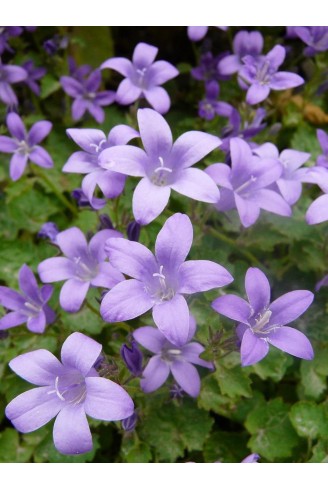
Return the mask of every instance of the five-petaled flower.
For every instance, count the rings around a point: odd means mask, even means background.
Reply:
[[[202,359],[198,356],[205,350],[202,345],[196,342],[191,342],[196,330],[196,323],[193,317],[190,315],[189,332],[185,345],[181,346],[177,346],[168,341],[164,335],[157,329],[150,326],[141,327],[134,331],[133,335],[137,342],[155,355],[149,361],[142,374],[142,378],[140,382],[141,387],[144,392],[148,393],[156,390],[163,385],[171,373],[174,379],[181,388],[188,394],[193,397],[197,397],[199,395],[201,383],[197,369],[192,365],[195,364],[209,369],[213,369],[213,364]]]
[[[53,287],[49,285],[43,286],[39,289],[36,279],[31,269],[24,263],[19,272],[19,285],[21,293],[4,286],[0,286],[0,304],[5,308],[11,311],[4,315],[0,320],[0,330],[5,330],[26,323],[29,331],[36,333],[43,333],[47,324],[53,323],[55,317],[55,313],[47,304],[53,293]]]
[[[87,174],[83,179],[82,184],[82,190],[89,201],[91,206],[97,209],[103,206],[107,202],[94,197],[94,193],[97,185],[101,190],[106,198],[114,198],[121,194],[124,188],[126,176],[102,167],[99,158],[102,152],[106,149],[114,146],[127,144],[130,140],[139,136],[138,132],[129,126],[123,124],[113,127],[106,138],[104,132],[98,129],[68,129],[67,134],[77,144],[81,147],[83,151],[79,151],[72,154],[66,163],[63,168],[63,172],[69,172]]]
[[[122,236],[121,233],[114,230],[104,230],[100,231],[93,236],[88,244],[84,235],[78,227],[73,227],[57,234],[56,239],[56,244],[67,257],[56,257],[47,259],[41,262],[38,267],[38,272],[40,277],[43,282],[48,283],[66,280],[61,290],[59,299],[61,307],[66,311],[73,313],[79,311],[88,291],[89,287],[96,287],[111,288],[124,279],[124,276],[107,261],[104,246],[107,239]]]
[[[204,132],[196,131],[190,131],[183,134],[173,143],[171,130],[164,118],[158,113],[151,109],[140,109],[137,114],[140,133],[144,150],[136,147],[127,145],[123,146],[118,145],[104,150],[99,157],[100,165],[104,168],[124,174],[142,178],[135,189],[133,197],[133,211],[136,221],[144,225],[149,223],[157,217],[167,205],[172,189],[179,193],[200,201],[211,203],[217,202],[219,198],[219,192],[214,182],[204,171],[190,167],[220,145],[220,139]]]
[[[100,310],[103,319],[109,323],[125,321],[135,318],[152,309],[153,318],[157,326],[170,342],[178,346],[183,346],[189,338],[189,308],[184,295],[205,291],[223,286],[230,283],[233,279],[229,272],[219,264],[205,260],[193,260],[185,261],[191,247],[193,236],[193,229],[190,219],[184,214],[176,213],[166,221],[157,237],[155,245],[155,256],[144,246],[139,243],[119,238],[108,239],[105,248],[112,265],[133,279],[126,280],[115,286],[104,296]]]
[[[8,129],[12,136],[11,138],[6,136],[0,136],[0,151],[13,154],[10,163],[10,176],[13,181],[18,180],[22,175],[29,160],[40,167],[49,168],[53,167],[53,161],[48,152],[38,145],[51,131],[52,125],[49,121],[40,121],[34,124],[27,133],[22,119],[15,113],[12,112],[8,114],[6,121]]]
[[[11,65],[3,65],[0,59],[0,100],[6,105],[12,107],[18,104],[18,100],[16,95],[11,86],[11,85],[25,80],[28,75],[25,69],[19,66]]]
[[[248,55],[243,58],[244,66],[240,68],[238,73],[241,81],[246,83],[249,87],[247,91],[246,102],[252,105],[261,102],[267,98],[271,90],[284,90],[302,85],[305,79],[294,73],[290,72],[278,71],[278,69],[284,61],[286,55],[286,51],[284,47],[280,45],[276,45],[266,56],[256,57]]]
[[[125,58],[110,58],[101,65],[101,69],[109,68],[114,70],[126,77],[120,84],[117,90],[116,97],[116,102],[123,105],[129,105],[141,97],[145,97],[149,104],[157,111],[163,114],[169,110],[170,106],[170,98],[167,91],[159,86],[175,77],[180,73],[171,63],[162,60],[154,62],[158,52],[158,48],[145,43],[139,43],[134,50],[132,62]]]
[[[236,208],[243,226],[248,227],[255,223],[259,216],[261,209],[284,216],[291,216],[291,209],[282,196],[273,190],[266,188],[278,180],[283,173],[283,168],[281,164],[277,159],[271,158],[262,158],[253,154],[249,145],[240,138],[232,138],[230,141],[231,167],[225,164],[214,164],[209,166],[206,171],[220,187],[221,196],[219,202],[214,206],[220,211],[227,211]]]
[[[212,304],[215,311],[238,322],[237,334],[241,342],[241,362],[243,366],[255,364],[264,358],[268,353],[270,344],[285,352],[297,357],[308,360],[313,359],[313,350],[310,342],[302,332],[288,326],[289,323],[295,320],[305,312],[312,303],[314,296],[312,292],[305,290],[296,290],[283,295],[270,304],[270,285],[264,273],[259,268],[248,268],[245,279],[245,286],[248,302],[238,296],[231,294],[227,294],[216,299]]]
[[[54,443],[57,450],[64,454],[71,455],[84,453],[92,450],[92,437],[86,415],[104,421],[115,421],[125,419],[133,414],[134,406],[132,399],[122,387],[115,383],[99,376],[94,366],[102,350],[102,345],[79,332],[70,335],[63,344],[61,351],[61,362],[49,351],[41,349],[18,356],[8,364],[14,372],[27,381],[38,386],[21,394],[10,402],[6,408],[6,415],[18,431],[25,433],[35,431],[56,417],[53,430]]]

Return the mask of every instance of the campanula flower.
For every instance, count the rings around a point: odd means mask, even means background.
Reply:
[[[28,60],[22,64],[22,67],[26,70],[27,74],[27,76],[24,82],[30,89],[35,95],[39,96],[40,94],[40,87],[38,83],[37,83],[46,73],[46,69],[42,67],[35,67],[34,62],[33,60]]]
[[[16,357],[9,364],[10,368],[21,377],[37,387],[23,393],[11,401],[6,408],[5,412],[7,417],[18,431],[25,433],[33,432],[43,426],[56,417],[53,429],[53,438],[56,449],[63,454],[72,455],[88,452],[92,449],[92,437],[88,423],[87,416],[100,420],[109,421],[115,421],[125,419],[133,414],[134,406],[132,399],[122,387],[108,379],[99,376],[94,366],[102,350],[102,346],[97,342],[81,333],[76,332],[70,335],[63,344],[61,351],[61,362],[50,352],[44,349],[36,350]]]
[[[262,34],[258,31],[254,31],[250,32],[242,30],[236,34],[233,40],[233,54],[225,56],[218,64],[218,71],[224,75],[231,75],[238,72],[243,65],[242,59],[248,54],[256,59],[258,59],[262,52],[264,41]]]
[[[306,45],[307,43],[307,47],[304,51],[304,54],[308,56],[313,56],[318,53],[328,50],[328,26],[298,26],[293,29],[295,33]]]
[[[59,232],[59,230],[57,226],[54,222],[46,222],[41,228],[38,233],[38,237],[42,238],[46,238],[50,240],[53,244],[57,243],[56,239]]]
[[[26,70],[20,66],[10,65],[3,65],[0,59],[0,100],[6,105],[12,107],[18,104],[18,100],[15,93],[12,88],[11,85],[25,80],[28,76]]]
[[[245,279],[245,286],[248,302],[238,296],[231,294],[227,294],[216,299],[212,304],[213,309],[219,313],[238,322],[237,334],[241,342],[241,364],[245,366],[257,363],[268,354],[270,344],[283,351],[302,359],[311,360],[314,356],[311,344],[305,335],[301,332],[288,326],[290,322],[294,321],[306,311],[312,303],[314,296],[309,290],[296,290],[283,295],[270,304],[270,285],[264,273],[259,268],[248,268]]]

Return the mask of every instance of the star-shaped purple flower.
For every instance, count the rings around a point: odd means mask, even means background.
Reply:
[[[286,51],[284,47],[280,45],[276,45],[267,55],[258,58],[248,55],[243,58],[244,66],[239,69],[239,78],[249,86],[246,97],[246,102],[251,105],[259,103],[267,98],[271,90],[283,90],[299,86],[304,83],[304,79],[295,73],[280,71],[277,70],[284,61],[286,55]]]
[[[38,145],[42,140],[48,136],[52,128],[52,123],[48,121],[40,121],[34,124],[28,133],[22,120],[17,114],[12,112],[8,114],[6,121],[8,129],[12,137],[0,136],[0,151],[6,153],[13,153],[10,163],[10,176],[13,181],[18,180],[22,175],[29,160],[33,163],[44,168],[49,168],[53,167],[53,161],[48,152]]]
[[[193,231],[191,222],[187,215],[176,213],[166,221],[157,237],[155,247],[155,256],[144,245],[124,239],[108,239],[105,249],[113,266],[123,273],[132,278],[124,281],[111,289],[102,300],[100,311],[103,319],[109,323],[125,321],[135,318],[152,309],[153,318],[157,326],[170,342],[178,346],[183,346],[189,337],[189,309],[184,295],[208,290],[224,286],[234,280],[229,272],[221,266],[211,261],[203,260],[193,260],[185,261],[191,247],[193,236]]]
[[[18,431],[25,433],[33,432],[46,424],[52,419],[56,417],[53,429],[53,438],[56,449],[63,454],[74,455],[89,452],[92,448],[92,437],[87,419],[87,415],[98,420],[111,421],[121,420],[131,416],[134,410],[134,405],[132,399],[122,387],[108,379],[99,376],[94,366],[102,350],[101,344],[80,333],[73,333],[65,341],[61,350],[61,362],[50,352],[44,349],[36,350],[16,357],[9,364],[12,370],[21,377],[37,387],[23,393],[11,401],[6,408],[5,412],[7,417]]]
[[[79,311],[88,291],[89,287],[96,287],[111,288],[115,285],[124,280],[124,276],[110,264],[106,260],[106,256],[104,248],[106,240],[115,237],[122,237],[121,233],[114,230],[103,230],[95,234],[88,244],[84,235],[79,228],[73,227],[57,234],[56,240],[58,246],[66,257],[56,257],[47,259],[40,263],[38,267],[38,272],[42,282],[49,283],[66,280],[61,290],[59,299],[61,307],[66,311],[73,313]]]
[[[328,26],[294,26],[294,32],[308,47],[304,50],[304,54],[308,56],[313,56],[318,53],[328,50]]]
[[[101,83],[101,74],[100,70],[95,70],[86,78],[78,80],[72,77],[67,76],[63,76],[60,78],[60,82],[64,91],[71,97],[75,99],[72,105],[71,111],[73,120],[76,121],[82,118],[86,111],[90,113],[95,120],[99,123],[103,122],[105,118],[105,114],[103,108],[101,107],[111,105],[115,100],[115,92],[111,91],[98,91]]]
[[[253,365],[263,359],[268,353],[270,344],[283,351],[302,359],[311,360],[314,356],[312,347],[306,336],[301,332],[287,325],[295,320],[305,312],[312,303],[314,296],[309,290],[296,290],[283,295],[270,304],[270,285],[264,273],[259,268],[248,268],[245,279],[245,286],[248,302],[238,296],[231,294],[227,294],[216,299],[212,304],[213,309],[219,313],[238,322],[237,333],[241,341],[241,366]]]
[[[218,64],[218,71],[224,75],[231,75],[238,72],[243,65],[242,59],[247,55],[249,55],[257,59],[262,52],[264,41],[262,34],[258,31],[254,31],[250,32],[242,30],[236,34],[233,40],[233,54],[224,57]]]
[[[100,165],[104,168],[124,174],[142,178],[135,189],[133,197],[133,211],[136,221],[143,225],[150,223],[163,211],[169,200],[171,189],[196,200],[213,203],[219,199],[219,192],[213,180],[202,170],[189,168],[220,145],[220,139],[214,136],[200,131],[189,131],[180,136],[173,145],[171,130],[163,117],[155,111],[150,109],[139,109],[137,115],[140,135],[145,150],[131,146],[117,146],[104,150],[99,157]]]
[[[23,81],[27,78],[27,73],[25,69],[19,66],[11,65],[3,65],[0,59],[0,100],[6,105],[11,107],[18,104],[18,100],[15,93],[10,85]]]
[[[43,286],[39,289],[36,279],[32,271],[28,266],[24,264],[19,271],[19,285],[21,293],[4,286],[0,286],[0,304],[5,308],[11,311],[3,316],[0,320],[0,330],[5,330],[26,323],[29,331],[36,333],[43,333],[47,324],[53,323],[55,317],[55,313],[47,304],[53,293],[53,287],[48,285]]]
[[[155,110],[163,114],[169,110],[171,102],[168,93],[159,86],[174,78],[179,74],[178,70],[170,63],[162,60],[154,62],[158,52],[158,48],[145,43],[138,43],[133,52],[132,62],[125,58],[110,58],[101,65],[101,69],[109,68],[118,72],[126,78],[120,84],[117,90],[116,97],[116,102],[123,105],[128,105],[134,102],[143,96]]]
[[[205,98],[199,102],[198,108],[198,112],[199,116],[207,120],[212,120],[216,115],[220,115],[225,117],[229,116],[233,108],[230,104],[217,100],[219,96],[220,89],[219,85],[215,80],[211,80],[205,84]]]
[[[212,363],[203,360],[198,356],[205,350],[202,345],[196,342],[191,342],[196,330],[196,323],[193,317],[190,316],[189,334],[185,345],[179,347],[169,342],[163,334],[156,328],[149,326],[139,328],[132,333],[137,342],[154,354],[149,361],[142,374],[142,378],[140,382],[141,387],[144,392],[148,393],[156,390],[163,385],[171,373],[177,384],[188,394],[192,397],[196,397],[199,395],[201,384],[199,375],[197,369],[192,365],[195,364],[210,369],[214,367]]]
[[[244,140],[248,141],[262,131],[266,127],[266,123],[262,122],[266,115],[266,110],[262,108],[258,108],[254,113],[251,120],[242,122],[241,116],[238,110],[231,106],[231,110],[224,116],[229,118],[229,124],[223,129],[222,134],[222,143],[219,149],[228,153],[230,149],[230,142],[232,138],[237,137],[243,138]]]
[[[227,211],[236,208],[243,226],[248,227],[255,223],[259,216],[261,209],[283,216],[291,216],[291,208],[283,198],[275,191],[267,188],[275,182],[281,177],[283,169],[281,164],[277,159],[269,158],[261,158],[253,154],[249,145],[240,138],[232,138],[230,141],[231,165],[231,169],[228,165],[217,163],[209,166],[206,171],[220,187],[221,196],[219,202],[214,206],[220,211]]]
[[[272,184],[271,188],[281,193],[286,202],[290,205],[295,204],[300,198],[302,191],[302,180],[307,169],[300,167],[310,158],[311,154],[290,149],[283,150],[280,155],[276,146],[271,143],[266,143],[253,150],[253,153],[263,158],[271,158],[276,159],[281,163],[283,170],[281,176],[276,182]]]
[[[36,67],[34,66],[34,62],[33,60],[29,60],[25,62],[24,62],[22,66],[26,71],[27,73],[27,77],[24,81],[25,84],[29,87],[32,92],[38,96],[40,95],[40,87],[37,82],[39,80],[46,74],[46,69],[42,67]]]
[[[98,185],[106,198],[114,198],[121,194],[124,188],[126,176],[102,167],[100,161],[100,155],[105,149],[119,145],[126,145],[130,140],[139,136],[138,132],[129,126],[125,125],[118,125],[109,132],[108,137],[101,130],[95,129],[68,129],[67,134],[75,143],[81,147],[83,151],[73,153],[63,168],[63,172],[69,172],[87,174],[82,181],[82,190],[87,197],[92,207],[99,209],[107,202],[94,197],[95,188]]]

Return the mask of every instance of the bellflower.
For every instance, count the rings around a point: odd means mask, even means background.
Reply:
[[[220,72],[218,68],[219,62],[226,54],[226,53],[221,54],[217,56],[213,56],[213,54],[210,50],[205,52],[200,55],[199,66],[192,68],[191,73],[193,78],[199,81],[209,82],[215,80],[226,80],[230,77],[225,76]]]
[[[211,120],[217,115],[226,116],[230,114],[233,108],[230,104],[223,102],[217,100],[219,95],[220,89],[219,84],[214,80],[205,83],[205,98],[199,102],[198,108],[198,112],[199,116],[207,120]]]
[[[15,93],[12,88],[11,85],[25,80],[27,77],[27,73],[25,69],[19,66],[11,65],[3,65],[0,59],[0,100],[6,105],[11,107],[18,104],[18,100]]]
[[[248,55],[243,58],[244,66],[240,68],[239,73],[241,80],[249,86],[246,97],[246,102],[251,105],[259,103],[267,98],[271,90],[284,90],[302,85],[304,82],[303,78],[296,74],[290,72],[278,71],[278,69],[285,59],[286,51],[284,47],[280,45],[276,45],[268,54],[259,58]]]
[[[148,393],[156,390],[163,385],[171,373],[174,379],[181,388],[188,394],[193,397],[197,397],[199,395],[201,383],[197,369],[192,365],[195,364],[209,369],[213,369],[213,364],[202,359],[198,356],[205,350],[202,345],[196,342],[190,342],[196,331],[196,324],[194,318],[190,315],[189,334],[185,345],[179,347],[168,341],[164,335],[156,328],[149,326],[141,327],[134,331],[133,335],[137,342],[155,355],[149,361],[142,374],[142,378],[140,382],[141,387],[144,392]]]
[[[53,244],[57,244],[57,243],[56,239],[59,232],[59,230],[57,226],[54,222],[47,222],[42,225],[42,226],[38,233],[38,237],[42,238],[46,238],[50,240]]]
[[[140,133],[144,149],[130,146],[116,146],[102,151],[99,157],[100,165],[104,168],[124,174],[142,178],[135,189],[133,197],[133,213],[137,222],[143,225],[150,223],[163,211],[167,204],[172,189],[186,196],[200,201],[214,203],[219,199],[219,192],[215,184],[209,176],[201,170],[189,168],[221,144],[219,138],[203,132],[195,131],[189,131],[180,136],[173,145],[171,130],[163,117],[155,111],[150,109],[139,109],[137,115]]]
[[[158,52],[158,48],[145,43],[138,43],[133,52],[132,62],[125,58],[110,58],[101,65],[101,69],[109,68],[115,70],[125,77],[118,87],[116,95],[116,102],[123,105],[128,105],[143,97],[147,100],[150,105],[157,111],[163,114],[169,110],[171,104],[169,94],[159,85],[161,85],[174,78],[179,74],[178,70],[170,63],[162,60],[154,62]]]
[[[263,158],[271,158],[276,159],[281,163],[283,170],[281,176],[272,184],[271,188],[281,193],[286,202],[290,205],[295,204],[300,198],[302,191],[302,179],[307,169],[303,168],[299,168],[306,162],[307,162],[311,155],[307,153],[289,149],[284,150],[280,155],[276,146],[271,143],[266,143],[253,150],[253,153]]]
[[[209,166],[206,171],[220,187],[221,197],[219,201],[215,206],[219,211],[227,211],[236,208],[243,226],[248,227],[255,223],[259,216],[261,209],[283,216],[291,216],[291,208],[281,196],[273,190],[267,188],[279,179],[282,174],[282,166],[278,160],[270,158],[261,158],[253,154],[249,145],[240,138],[232,138],[230,142],[231,164],[231,168],[225,164],[214,164]]]
[[[35,95],[39,96],[40,94],[40,87],[37,82],[39,80],[46,74],[46,69],[42,67],[35,67],[34,65],[34,61],[32,60],[28,60],[22,64],[22,67],[26,70],[27,74],[27,78],[23,81],[30,89]]]
[[[17,37],[21,35],[23,31],[23,28],[18,26],[0,26],[0,55],[1,55],[6,51],[12,53],[14,52],[12,48],[10,46],[8,42],[11,37]]]
[[[39,264],[38,271],[41,280],[46,283],[50,283],[64,280],[66,281],[61,290],[59,299],[61,307],[66,311],[73,313],[79,311],[88,291],[89,287],[96,287],[111,288],[119,282],[124,280],[124,276],[106,261],[106,256],[104,246],[107,239],[114,237],[121,237],[120,233],[114,230],[103,230],[97,233],[93,236],[88,244],[84,235],[80,229],[75,226],[57,234],[56,238],[58,246],[65,256],[46,259]]]
[[[98,91],[101,83],[101,74],[100,70],[94,70],[86,79],[80,80],[67,76],[63,76],[60,78],[60,82],[64,91],[71,97],[75,99],[72,105],[71,111],[73,120],[77,121],[82,118],[86,111],[90,113],[93,118],[99,123],[103,122],[105,118],[105,114],[102,108],[103,106],[107,106],[113,103],[115,99],[115,92],[111,91]]]
[[[304,54],[308,56],[313,56],[318,53],[328,50],[328,26],[298,26],[293,29],[295,33],[308,47],[304,50]]]
[[[178,346],[183,346],[189,337],[189,308],[183,296],[224,286],[234,280],[225,268],[211,261],[203,260],[193,260],[185,261],[191,247],[193,236],[193,231],[191,222],[187,215],[176,213],[166,221],[157,237],[155,245],[155,256],[144,246],[137,242],[116,238],[107,240],[105,249],[113,266],[132,278],[114,286],[105,296],[102,301],[100,311],[104,320],[109,323],[125,321],[135,318],[152,309],[153,318],[157,326],[170,342]]]
[[[107,138],[104,132],[98,129],[68,129],[66,134],[84,151],[79,151],[72,154],[63,168],[63,172],[67,172],[87,174],[83,179],[82,184],[82,189],[92,207],[99,209],[105,205],[106,201],[93,197],[97,185],[100,188],[106,198],[114,198],[121,194],[124,188],[126,176],[103,167],[100,160],[100,156],[105,149],[119,145],[125,145],[132,139],[138,137],[139,133],[129,126],[123,124],[114,127],[109,133]]]
[[[135,376],[140,376],[142,372],[142,368],[143,356],[137,345],[136,341],[131,341],[131,348],[125,344],[122,345],[120,352],[122,358],[129,371]]]
[[[238,296],[231,294],[227,294],[216,299],[212,304],[213,309],[219,313],[238,322],[237,334],[241,341],[241,360],[242,366],[252,365],[263,359],[268,353],[270,344],[283,351],[302,359],[311,360],[314,356],[312,347],[306,336],[301,332],[287,325],[295,320],[305,312],[312,303],[314,296],[309,290],[296,290],[283,295],[270,304],[270,286],[267,278],[263,272],[257,268],[248,268],[245,279],[245,286],[248,302]]]
[[[53,167],[53,161],[48,152],[38,145],[50,132],[52,128],[52,123],[48,121],[40,121],[34,124],[27,133],[23,121],[17,114],[12,112],[8,114],[6,121],[8,129],[12,137],[0,136],[0,151],[6,153],[13,153],[10,163],[10,176],[13,181],[18,180],[22,175],[29,160],[33,163],[44,168],[49,168]]]
[[[258,31],[254,31],[250,32],[242,30],[235,35],[233,42],[233,52],[234,54],[226,56],[218,63],[218,71],[224,75],[231,75],[238,72],[243,65],[242,60],[247,54],[257,59],[260,57],[263,47],[264,40],[262,34]]]
[[[70,335],[63,344],[61,351],[61,362],[49,351],[42,349],[23,354],[13,359],[9,364],[10,368],[18,375],[37,387],[23,393],[11,401],[6,408],[5,412],[7,417],[18,431],[25,433],[33,432],[43,426],[56,417],[53,429],[53,438],[56,449],[63,454],[72,455],[88,452],[92,449],[92,437],[87,419],[87,415],[98,420],[113,421],[125,419],[133,414],[134,406],[132,399],[122,387],[108,379],[100,377],[94,367],[103,347],[99,343],[84,335],[76,332]]]
[[[266,127],[266,123],[262,122],[266,115],[266,110],[262,108],[258,108],[255,112],[251,121],[247,122],[247,121],[242,124],[242,120],[238,110],[232,107],[230,113],[227,113],[227,117],[229,117],[229,125],[223,129],[222,136],[222,143],[220,147],[221,151],[229,152],[230,146],[230,142],[231,138],[236,137],[240,137],[247,141],[248,141],[262,131]]]
[[[188,26],[187,32],[188,34],[189,39],[196,42],[202,40],[206,35],[208,31],[209,26]],[[221,30],[225,31],[229,28],[226,26],[214,26],[217,28]]]
[[[53,287],[48,285],[44,286],[39,289],[36,279],[32,271],[28,266],[24,264],[19,271],[19,285],[21,293],[4,286],[0,286],[0,304],[5,308],[11,311],[3,316],[0,320],[0,330],[5,330],[26,323],[29,331],[36,333],[43,333],[47,324],[53,323],[55,317],[55,313],[47,304],[53,293]]]

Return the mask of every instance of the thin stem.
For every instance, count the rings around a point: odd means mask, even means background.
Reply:
[[[92,304],[87,301],[85,303],[86,305],[89,309],[91,311],[97,315],[100,316],[100,314],[99,310],[96,309]]]
[[[39,169],[35,167],[33,169],[33,173],[38,177],[44,181],[62,203],[75,215],[77,214],[77,208],[59,191],[55,183],[43,172]]]

